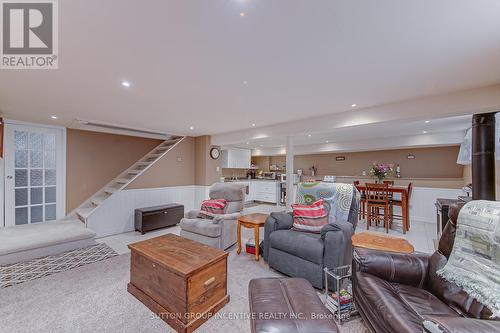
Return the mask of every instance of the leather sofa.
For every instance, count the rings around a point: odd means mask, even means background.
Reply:
[[[378,333],[449,332],[459,333],[500,332],[500,321],[487,320],[491,318],[491,311],[473,298],[455,284],[448,282],[437,275],[436,271],[443,267],[446,263],[453,247],[456,228],[456,222],[461,205],[450,207],[449,219],[439,243],[438,251],[431,255],[418,253],[412,254],[393,253],[357,248],[353,260],[353,291],[356,305],[367,326],[373,331]]]
[[[255,333],[338,333],[338,327],[334,321],[333,316],[325,306],[316,292],[309,282],[300,278],[261,278],[251,280],[248,286],[251,332]]]

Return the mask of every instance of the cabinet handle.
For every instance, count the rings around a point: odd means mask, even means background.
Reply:
[[[204,283],[205,287],[207,287],[215,281],[215,277],[211,277],[211,278],[205,281]]]

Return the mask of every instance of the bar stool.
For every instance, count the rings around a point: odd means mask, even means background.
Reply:
[[[401,199],[391,199],[392,203],[391,214],[394,220],[395,219],[401,220],[403,219],[402,215],[395,215],[393,212],[393,207],[396,206],[403,207],[402,201],[402,197]],[[414,184],[410,182],[408,185],[407,194],[407,199],[408,205],[407,203],[407,208],[409,211],[409,204],[412,193],[413,185]],[[408,223],[407,227],[409,231],[410,225],[410,219],[408,216]]]
[[[389,198],[389,184],[380,184],[366,183],[366,200],[367,212],[366,226],[368,231],[371,224],[374,219],[377,226],[382,219],[387,233],[388,233],[390,225],[392,225],[392,202]],[[379,213],[382,208],[383,213]]]
[[[360,197],[361,195],[360,204],[359,215],[359,219],[362,219],[366,217],[366,197],[365,190],[360,190]],[[360,181],[358,180],[357,180],[353,182],[354,187],[358,187],[360,185]]]

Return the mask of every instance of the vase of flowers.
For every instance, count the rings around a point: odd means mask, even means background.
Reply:
[[[381,164],[373,163],[372,167],[370,171],[371,176],[377,178],[379,183],[382,183],[384,178],[388,177],[389,172],[393,172],[393,165],[391,164]]]

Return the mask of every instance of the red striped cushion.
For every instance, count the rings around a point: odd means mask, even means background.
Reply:
[[[325,209],[323,198],[309,205],[292,204],[294,221],[293,224],[293,229],[299,231],[304,231],[316,233],[319,233],[324,225],[328,224],[328,218],[327,213]]]
[[[207,218],[211,219],[215,215],[217,215],[224,214],[227,205],[227,201],[224,199],[216,199],[212,200],[204,200],[202,203],[200,211],[198,215],[199,218]]]

